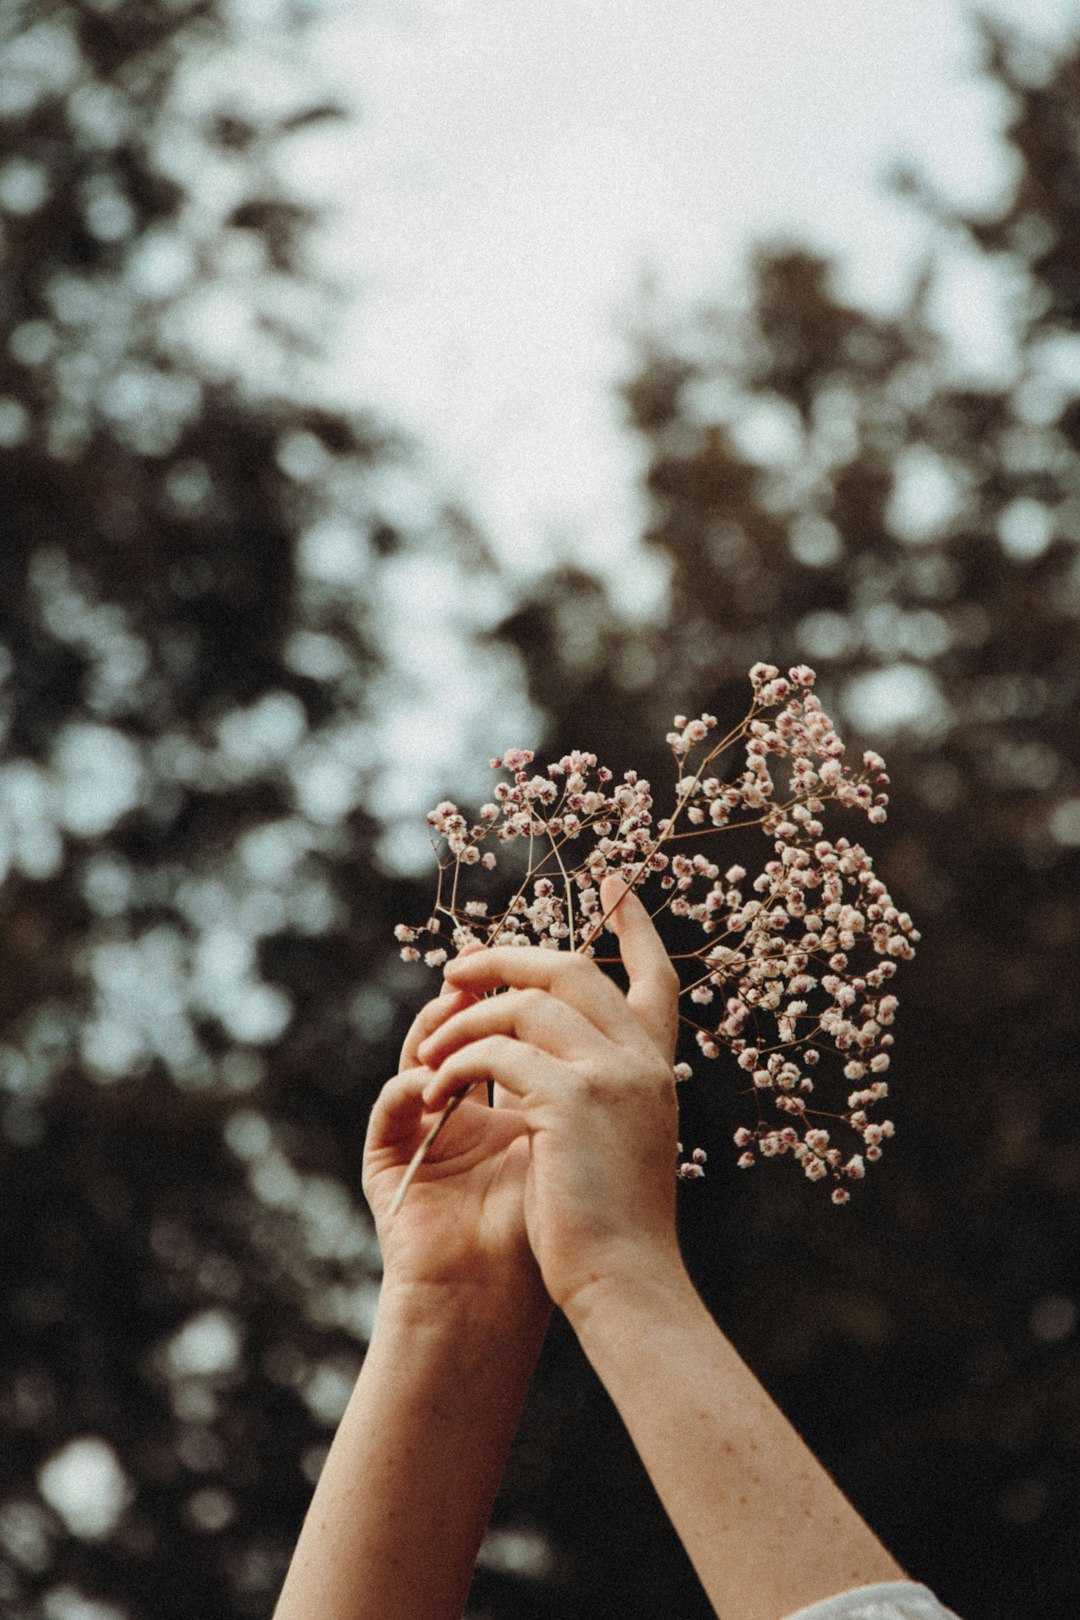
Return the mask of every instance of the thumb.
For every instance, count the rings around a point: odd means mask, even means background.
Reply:
[[[680,981],[663,943],[645,907],[620,874],[611,873],[601,883],[600,897],[605,919],[618,939],[621,957],[629,979],[627,1003],[646,1032],[665,1057],[673,1061],[678,1028],[678,1003]]]

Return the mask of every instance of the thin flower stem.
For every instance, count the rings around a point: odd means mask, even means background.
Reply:
[[[708,1059],[733,1051],[744,1069],[760,1064],[768,1070],[751,1089],[758,1127],[736,1132],[740,1168],[789,1150],[811,1180],[832,1179],[834,1203],[848,1202],[844,1181],[863,1177],[863,1159],[856,1153],[846,1165],[826,1130],[805,1128],[810,1117],[851,1126],[874,1162],[893,1124],[867,1121],[866,1110],[888,1095],[887,1072],[897,998],[883,989],[920,938],[909,916],[895,906],[860,843],[831,837],[820,818],[827,807],[860,811],[874,824],[886,819],[888,778],[880,755],[864,752],[863,767],[841,763],[844,746],[813,694],[814,672],[800,664],[781,678],[774,667],[758,663],[750,673],[754,695],[745,716],[711,747],[704,739],[717,723],[707,714],[689,723],[677,715],[670,814],[654,821],[649,783],[628,770],[620,786],[593,755],[575,753],[549,768],[549,777],[567,776],[560,792],[526,771],[533,752],[510,749],[499,762],[515,779],[494,792],[502,810],[485,806],[484,825],[471,826],[448,800],[427,818],[443,833],[451,858],[442,864],[429,936],[461,947],[467,940],[566,947],[605,966],[618,963],[618,954],[594,950],[620,899],[662,872],[660,900],[650,897],[649,912],[656,922],[669,914],[701,927],[709,942],[697,950],[668,952],[687,980],[681,992],[704,1007],[734,990],[738,1002],[698,1018],[679,1016]],[[488,917],[485,903],[465,899],[462,866],[474,864],[489,833],[501,843],[527,839],[513,897]],[[783,1068],[783,1054],[839,1058],[846,1080],[867,1083],[842,1112],[785,1101],[795,1070]],[[775,853],[751,884],[757,898],[743,899],[741,861],[726,876],[700,848],[720,833],[753,829],[772,840]],[[425,1154],[460,1098],[454,1098],[420,1144],[393,1203],[396,1211]],[[605,874],[619,875],[625,886],[609,911],[596,908],[596,886]],[[417,929],[396,928],[406,960],[418,960]],[[721,756],[745,743],[746,769],[726,768]],[[798,1118],[794,1124],[767,1124],[765,1104]],[[847,960],[856,949],[882,959],[873,966]],[[432,968],[446,960],[445,950],[429,950],[425,958]],[[832,1003],[812,1010],[803,998],[808,992]],[[686,857],[666,846],[687,842]],[[497,862],[491,852],[482,858],[489,871]]]
[[[552,841],[552,851],[557,861],[563,878],[567,912],[567,926],[569,930],[569,947],[572,952],[576,952],[575,938],[573,896],[571,878],[566,869],[558,850],[558,846]]]
[[[415,1152],[400,1183],[390,1207],[389,1214],[392,1218],[400,1210],[407,1192],[428,1152],[451,1115],[466,1097],[473,1086],[465,1086],[451,1097],[449,1101],[427,1133]]]

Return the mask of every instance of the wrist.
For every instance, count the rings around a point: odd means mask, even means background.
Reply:
[[[359,1384],[371,1389],[392,1388],[392,1399],[420,1412],[430,1432],[463,1436],[501,1424],[513,1426],[541,1350],[550,1308],[545,1294],[543,1311],[494,1310],[478,1290],[384,1284]]]
[[[668,1247],[621,1253],[614,1262],[593,1270],[561,1307],[572,1329],[588,1351],[587,1341],[600,1341],[612,1333],[624,1333],[630,1323],[666,1321],[703,1308],[676,1244]]]
[[[524,1277],[519,1273],[485,1277],[481,1282],[464,1282],[459,1279],[450,1282],[419,1278],[388,1266],[381,1285],[375,1327],[416,1338],[425,1343],[452,1342],[463,1347],[467,1344],[498,1346],[542,1341],[552,1306],[537,1272]]]

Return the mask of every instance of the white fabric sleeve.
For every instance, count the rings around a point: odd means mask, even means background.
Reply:
[[[909,1582],[895,1582],[851,1591],[801,1609],[788,1620],[960,1620],[955,1614],[941,1605],[927,1587]]]

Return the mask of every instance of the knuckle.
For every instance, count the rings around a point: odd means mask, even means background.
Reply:
[[[586,1070],[582,1076],[579,1089],[586,1104],[591,1107],[607,1107],[612,1099],[612,1089],[607,1077],[594,1070]]]
[[[668,994],[678,994],[681,988],[681,981],[677,970],[669,958],[662,965],[658,965],[656,972],[657,987]]]
[[[655,1088],[662,1100],[673,1108],[677,1106],[677,1089],[673,1070],[671,1066],[662,1064],[657,1067],[655,1074]]]
[[[581,980],[592,976],[596,969],[594,964],[587,958],[577,952],[566,952],[559,955],[557,971],[560,977],[569,980]]]

